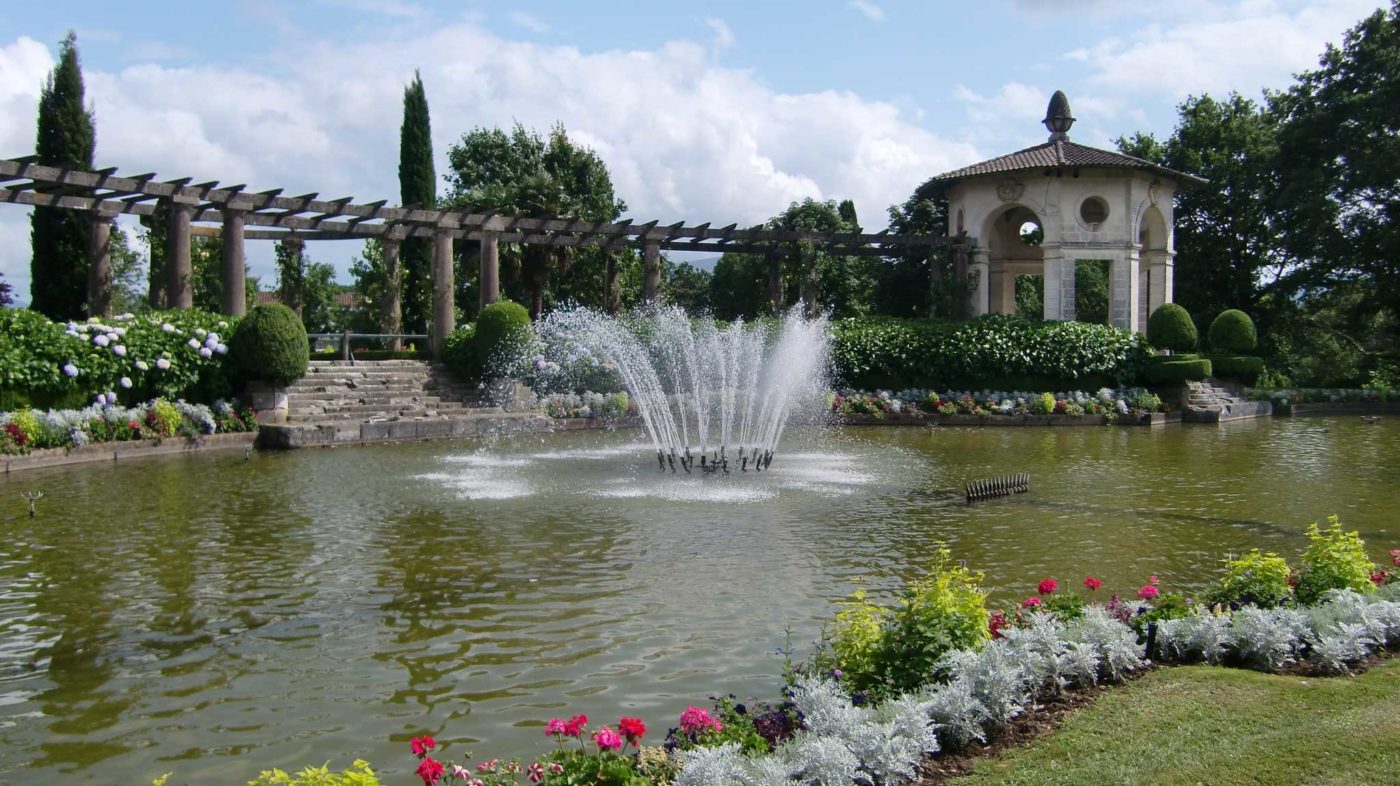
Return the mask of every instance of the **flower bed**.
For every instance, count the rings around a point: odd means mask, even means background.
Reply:
[[[36,411],[28,409],[0,413],[0,454],[25,454],[37,449],[81,447],[92,443],[155,440],[178,436],[194,437],[219,433],[253,432],[257,427],[253,412],[230,401],[216,401],[213,406],[160,399],[130,407],[118,405],[114,392],[100,396],[101,401],[82,409]]]
[[[532,760],[441,761],[432,736],[415,737],[410,744],[424,786],[541,783],[610,786],[794,786],[897,784],[913,781],[926,757],[973,750],[995,739],[1019,718],[1076,691],[1119,682],[1153,663],[1213,663],[1269,671],[1290,670],[1321,674],[1343,674],[1381,650],[1400,646],[1400,585],[1390,568],[1400,566],[1400,548],[1390,552],[1391,567],[1371,565],[1357,533],[1344,532],[1335,518],[1325,530],[1313,525],[1297,569],[1276,555],[1254,552],[1231,562],[1219,584],[1196,602],[1163,587],[1157,576],[1149,576],[1139,588],[1100,601],[1102,581],[1086,576],[1081,594],[1063,589],[1056,578],[1041,579],[1034,594],[1013,608],[989,612],[980,577],[942,550],[926,576],[911,583],[894,604],[879,605],[858,590],[838,613],[821,649],[802,664],[788,660],[781,698],[770,704],[741,701],[732,695],[716,698],[712,709],[689,706],[659,744],[645,744],[646,725],[636,717],[591,729],[586,715],[549,719],[542,731],[556,749]],[[278,771],[267,771],[255,784],[379,783],[366,764],[359,762],[337,779],[324,768],[305,770],[297,781]]]
[[[914,417],[966,415],[975,416],[1046,416],[1050,415],[1123,417],[1164,411],[1164,406],[1156,395],[1142,388],[1113,389],[1103,388],[1092,394],[1082,391],[1053,393],[1009,392],[938,392],[925,389],[871,392],[844,390],[828,394],[827,405],[831,414],[841,416],[865,416],[879,418],[892,415]]]
[[[606,394],[589,391],[581,393],[553,393],[545,396],[539,401],[545,415],[555,419],[617,419],[637,414],[636,404],[629,399],[626,391]]]

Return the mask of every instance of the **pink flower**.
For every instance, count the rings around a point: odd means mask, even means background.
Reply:
[[[547,736],[562,735],[566,733],[566,723],[562,719],[556,718],[552,718],[547,721],[545,732]]]
[[[1146,584],[1138,592],[1138,598],[1145,600],[1151,600],[1159,595],[1159,591],[1157,587],[1151,584]]]
[[[1047,595],[1055,592],[1058,588],[1058,584],[1056,580],[1052,578],[1048,578],[1041,581],[1038,586],[1038,593],[1042,595]]]
[[[1155,585],[1159,583],[1158,576],[1154,574],[1150,575],[1148,580],[1150,584]]]
[[[1372,583],[1378,586],[1386,584],[1389,578],[1389,572],[1383,569],[1379,569],[1370,573],[1370,579]]]
[[[994,639],[1002,638],[1002,630],[1009,625],[1005,615],[1002,611],[991,612],[988,628],[990,636]]]
[[[498,760],[493,759],[476,765],[476,771],[479,773],[491,773],[496,771],[499,764]]]
[[[601,751],[607,750],[612,751],[619,750],[623,744],[623,738],[605,725],[601,729],[593,734],[593,740]]]
[[[460,765],[454,764],[451,769],[451,776],[455,779],[461,779],[465,781],[470,780],[471,774],[468,769]]]
[[[646,732],[646,726],[641,720],[637,718],[624,717],[619,720],[619,727],[618,731],[626,738],[629,743],[639,746],[639,740]]]
[[[587,724],[588,720],[586,714],[579,714],[572,717],[564,726],[564,734],[573,737],[580,737]]]
[[[687,734],[692,734],[711,729],[717,732],[723,727],[720,721],[710,716],[706,710],[691,705],[680,715],[680,729]]]
[[[441,780],[444,770],[443,764],[429,757],[422,760],[415,773],[422,779],[425,786],[434,786]]]
[[[1394,565],[1400,567],[1400,549],[1392,549],[1389,553],[1392,558]]]
[[[540,763],[536,762],[529,765],[527,772],[528,772],[528,779],[534,783],[539,783],[545,778],[543,766]]]
[[[563,766],[556,762],[552,762],[548,765],[548,769],[551,774],[562,774],[564,770]]]
[[[1040,607],[1042,603],[1041,599],[1036,596],[1029,597],[1021,604],[1022,608],[1029,608]]]
[[[424,736],[411,739],[411,749],[414,754],[421,757],[431,750],[435,747],[435,741],[429,734]]]
[[[1085,578],[1083,582],[1085,587],[1092,591],[1096,591],[1102,586],[1102,582],[1095,577],[1091,576]]]

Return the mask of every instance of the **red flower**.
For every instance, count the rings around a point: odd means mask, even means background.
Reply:
[[[988,626],[990,634],[993,639],[1003,638],[1001,631],[1009,625],[1004,613],[1000,611],[996,611],[991,613]]]
[[[544,780],[544,769],[541,763],[535,762],[527,767],[528,779],[533,783],[538,783]]]
[[[1298,582],[1298,575],[1295,573],[1290,573],[1287,580],[1288,585],[1292,588],[1296,589]]]
[[[583,714],[579,714],[574,716],[564,724],[564,734],[573,737],[580,737],[588,721],[587,716]]]
[[[1096,591],[1102,586],[1102,582],[1095,577],[1089,576],[1084,579],[1083,585],[1091,591]]]
[[[1042,606],[1042,602],[1040,598],[1036,596],[1029,597],[1021,604],[1022,608],[1030,608]]]
[[[1370,579],[1372,583],[1378,586],[1386,584],[1389,579],[1389,572],[1383,568],[1370,573]]]
[[[435,786],[442,778],[444,771],[443,765],[439,762],[431,758],[424,758],[416,770],[416,774],[420,777],[426,786]]]
[[[140,424],[136,421],[130,421],[128,426],[131,430],[136,431],[140,429]]]
[[[434,748],[436,744],[434,739],[429,735],[425,735],[421,737],[412,738],[410,742],[412,752],[416,755],[421,757],[425,755]]]
[[[639,746],[639,740],[646,732],[646,728],[643,722],[637,718],[624,717],[619,720],[618,731],[626,738],[629,743]]]
[[[1138,598],[1145,600],[1151,600],[1159,595],[1159,591],[1157,587],[1151,584],[1146,584],[1138,592]]]
[[[1047,595],[1055,592],[1058,588],[1058,584],[1056,580],[1052,578],[1048,578],[1041,581],[1038,586],[1038,593],[1042,595]]]
[[[1389,553],[1392,558],[1393,562],[1395,566],[1400,566],[1400,549],[1392,549]]]

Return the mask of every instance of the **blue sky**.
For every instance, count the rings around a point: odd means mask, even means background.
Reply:
[[[575,140],[594,147],[609,164],[619,191],[638,220],[757,223],[803,197],[855,199],[864,224],[882,226],[886,207],[933,174],[1045,140],[1039,121],[1052,90],[1066,90],[1078,119],[1073,138],[1100,147],[1136,130],[1170,134],[1177,104],[1188,95],[1285,88],[1295,72],[1312,66],[1326,44],[1381,5],[1373,0],[1130,3],[1105,0],[990,0],[976,4],[871,0],[819,2],[416,2],[412,0],[239,0],[217,3],[68,1],[10,4],[0,24],[0,157],[32,153],[37,92],[65,31],[75,27],[97,123],[97,165],[181,177],[373,200],[396,197],[397,138],[403,85],[420,67],[430,102],[440,175],[446,168],[446,148],[472,126],[522,123],[542,129],[561,120]],[[24,294],[28,289],[28,220],[22,207],[0,206],[0,272]],[[314,245],[312,253],[345,271],[358,243]],[[270,243],[252,243],[249,252],[253,272],[272,285]]]

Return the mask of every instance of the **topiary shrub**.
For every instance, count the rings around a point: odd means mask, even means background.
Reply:
[[[1245,355],[1209,355],[1213,371],[1215,376],[1252,382],[1264,371],[1264,362],[1262,358]]]
[[[1290,569],[1285,559],[1273,553],[1265,553],[1253,548],[1248,554],[1227,563],[1227,571],[1219,586],[1210,593],[1208,602],[1237,609],[1247,605],[1269,608],[1285,604],[1292,596],[1292,589],[1289,583]]]
[[[309,345],[306,331],[301,320],[293,310],[281,304],[264,304],[254,307],[238,325],[228,342],[230,363],[235,379],[242,383],[250,381],[262,381],[280,385],[290,384],[304,375],[308,365]]]
[[[1251,318],[1245,312],[1235,309],[1228,309],[1219,314],[1212,322],[1208,330],[1208,339],[1212,348],[1221,353],[1243,354],[1254,350],[1257,342],[1256,330]]]
[[[1182,307],[1173,303],[1164,303],[1150,315],[1147,325],[1147,337],[1151,345],[1159,349],[1183,352],[1188,352],[1196,348],[1198,341],[1198,333],[1189,313]]]
[[[478,379],[481,375],[480,365],[477,359],[475,343],[476,326],[468,323],[458,328],[448,335],[444,342],[442,361],[449,371],[462,379]]]
[[[1164,385],[1179,384],[1189,380],[1196,381],[1203,380],[1212,375],[1213,371],[1211,360],[1194,356],[1161,356],[1143,372],[1146,380],[1153,385]]]
[[[1299,603],[1310,604],[1320,601],[1328,590],[1349,589],[1366,594],[1376,589],[1370,578],[1372,567],[1364,544],[1357,531],[1343,532],[1337,515],[1329,516],[1327,531],[1320,530],[1316,522],[1310,524],[1307,533],[1310,543],[1304,552],[1295,590]]]
[[[520,304],[505,300],[486,305],[477,318],[473,341],[476,351],[476,361],[481,374],[492,377],[504,377],[520,375],[524,371],[530,350],[534,342],[534,335],[528,311]]]

